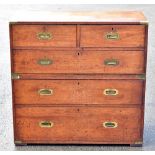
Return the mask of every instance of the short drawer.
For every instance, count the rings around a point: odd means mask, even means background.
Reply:
[[[106,105],[115,104],[142,104],[143,85],[143,81],[141,80],[14,80],[13,83],[13,90],[14,100],[15,104],[52,104],[56,105],[61,104],[108,104]]]
[[[114,144],[112,143],[129,144],[141,141],[141,108],[116,108],[86,107],[82,107],[78,106],[76,107],[21,107],[15,108],[15,142],[20,141],[23,143],[84,143],[103,143]]]
[[[15,73],[85,73],[83,74],[90,73],[109,73],[126,74],[124,73],[131,74],[141,74],[145,72],[144,69],[144,51],[61,51],[39,50],[13,50],[12,54],[13,68],[13,69]]]
[[[68,25],[67,26],[61,25],[12,25],[11,33],[12,35],[12,42],[13,48],[28,47],[76,47],[76,26]]]
[[[94,25],[86,26],[88,25],[85,25],[81,26],[81,35],[80,46],[83,47],[144,47],[145,30],[145,26],[143,25],[100,25],[102,26],[96,25],[92,26]]]

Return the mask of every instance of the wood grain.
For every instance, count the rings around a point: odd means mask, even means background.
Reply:
[[[43,107],[23,107],[15,109],[16,116],[15,120],[16,120],[15,132],[16,132],[15,140],[22,141],[22,143],[63,143],[79,143],[83,142],[88,143],[105,143],[109,144],[118,143],[128,144],[133,143],[141,139],[140,134],[140,127],[139,122],[141,118],[141,110],[138,108],[117,108],[81,107],[47,107],[49,108]],[[38,125],[40,121],[52,121],[54,124],[52,128],[42,128]],[[118,126],[117,128],[107,128],[103,127],[103,122],[107,121],[117,122]]]
[[[142,51],[61,51],[39,50],[14,50],[13,53],[13,61],[14,71],[12,72],[19,73],[82,73],[86,74],[105,73],[103,74],[109,73],[114,74],[112,73],[123,74],[140,74],[144,73],[144,52]],[[118,65],[114,66],[105,65],[104,62],[107,60],[113,60],[113,59],[118,61]],[[52,64],[48,65],[42,65],[38,64],[38,61],[43,59],[48,59],[52,61]]]
[[[140,77],[146,73],[147,39],[147,30],[148,32],[147,20],[141,12],[132,11],[122,12],[74,12],[59,14],[55,13],[51,13],[51,22],[22,22],[10,23],[11,68],[12,73],[19,73],[21,79],[17,80],[12,80],[12,86],[14,125],[14,138],[15,142],[39,144],[44,143],[53,144],[58,143],[69,144],[131,144],[142,143],[143,139],[145,90],[145,79]],[[37,39],[38,32],[47,32],[52,34],[52,40],[43,40]],[[118,123],[118,128],[103,128],[102,123],[106,121],[114,121]],[[105,35],[110,32],[118,32],[120,38],[117,40],[106,40]],[[38,65],[38,60],[44,58],[48,58],[53,60],[52,65],[44,66]],[[39,121],[53,121],[54,125],[52,128],[40,128]],[[108,88],[118,90],[118,95],[114,96],[110,96],[104,95],[103,91]],[[50,96],[45,96],[39,95],[38,90],[43,89],[53,89],[53,94]],[[120,63],[116,66],[105,66],[104,61],[108,59],[116,59]]]
[[[15,104],[36,104],[34,105],[50,104],[59,105],[64,104],[68,105],[81,104],[109,104],[107,105],[114,104],[141,104],[142,100],[142,94],[143,82],[140,80],[86,80],[18,80],[14,81],[14,86]],[[119,93],[115,96],[107,96],[103,93],[105,89],[117,89]],[[53,90],[53,94],[48,96],[42,96],[37,92],[41,89],[51,89]]]
[[[76,47],[76,26],[72,25],[65,26],[61,25],[12,25],[13,45],[14,48],[27,47],[49,47]],[[46,32],[51,34],[52,36],[53,37],[49,40],[39,40],[37,34],[42,32]]]
[[[85,25],[81,26],[81,39],[80,46],[83,47],[144,47],[145,30],[145,26],[143,25],[101,25],[103,26],[95,25]],[[119,35],[119,39],[117,40],[109,40],[105,37],[107,33],[111,33],[109,32],[117,32]]]

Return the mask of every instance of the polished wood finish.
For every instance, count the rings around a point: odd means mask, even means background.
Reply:
[[[15,110],[16,118],[15,122],[16,128],[16,141],[20,140],[24,143],[36,143],[36,140],[45,143],[49,142],[54,143],[71,143],[84,142],[89,144],[94,143],[109,143],[107,144],[116,143],[122,143],[130,144],[130,143],[140,139],[140,129],[139,122],[141,119],[141,112],[140,108],[113,108],[87,107],[83,107],[77,106],[79,107],[47,107],[49,108],[43,107],[17,107]],[[108,121],[116,122],[118,126],[115,128],[104,128],[103,123]],[[40,127],[39,123],[42,121],[49,121],[53,122],[53,127],[49,128]]]
[[[13,25],[12,28],[13,42],[13,46],[14,48],[27,47],[37,47],[35,46],[44,47],[76,47],[76,26],[68,25],[69,26],[57,25],[18,25]],[[47,40],[42,40],[38,38],[38,34],[43,32],[52,34],[51,35],[51,39]]]
[[[85,26],[81,26],[81,39],[80,46],[83,47],[144,47],[144,38],[145,26],[143,25],[129,25],[106,25],[102,26],[98,25],[89,26],[83,25]],[[111,40],[106,38],[106,35],[109,33],[118,33],[119,35],[119,36],[118,40]]]
[[[147,51],[147,41],[148,29],[147,20],[141,12],[130,11],[128,12],[85,12],[55,13],[51,13],[51,22],[22,22],[10,23],[11,64],[12,75],[12,86],[15,144],[43,143],[54,144],[65,144],[69,143],[80,144],[119,144],[142,145],[143,141],[144,116],[145,96],[145,82]],[[106,121],[109,122],[117,122],[116,128],[105,128],[102,123]],[[119,36],[116,40],[110,39],[104,39],[107,33],[111,34],[115,33]],[[39,32],[43,33],[43,39],[37,39]],[[42,124],[46,126],[45,128],[38,124],[42,121],[46,121]],[[37,62],[43,60],[42,64]],[[116,95],[106,95],[111,93]],[[51,129],[48,125],[52,125]]]
[[[95,74],[93,73],[115,73],[126,74],[124,73],[131,74],[140,74],[144,73],[144,51],[114,51],[116,52],[110,51],[63,51],[35,50],[13,50],[13,52],[14,72],[19,73],[86,73],[84,74],[89,73]],[[52,61],[52,63],[48,65],[42,65],[38,64],[38,61],[43,59],[48,59]],[[107,60],[113,60],[113,59],[118,61],[118,64],[116,66],[106,65],[104,62]]]
[[[41,105],[48,104],[56,104],[54,105],[61,104],[109,104],[142,104],[142,94],[143,82],[139,80],[136,81],[132,80],[18,80],[14,82],[15,102],[14,100],[15,104],[36,104],[34,105],[41,104]],[[110,95],[105,95],[104,92],[105,89],[116,89],[118,90],[118,94],[114,96]],[[49,95],[41,95],[37,92],[42,89],[49,89],[53,90],[53,94]]]

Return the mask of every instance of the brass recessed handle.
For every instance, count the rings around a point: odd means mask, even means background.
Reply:
[[[119,61],[115,59],[106,59],[105,61],[104,59],[104,64],[108,66],[117,66],[119,63]]]
[[[41,65],[45,66],[53,64],[53,61],[50,59],[41,59],[36,62],[40,65]]]
[[[53,95],[53,90],[51,89],[41,89],[38,91],[39,95]]]
[[[48,32],[40,32],[37,34],[37,38],[40,40],[48,40],[52,39],[52,34]]]
[[[118,40],[120,38],[119,33],[115,32],[108,32],[105,36],[106,39],[109,40]]]
[[[109,89],[104,89],[103,94],[109,96],[115,96],[119,94],[117,93],[119,93],[117,89],[111,89],[107,88]]]
[[[40,127],[43,128],[49,128],[53,127],[54,123],[51,121],[40,121],[39,124]]]
[[[103,127],[108,128],[114,128],[118,127],[118,126],[117,122],[103,122]]]

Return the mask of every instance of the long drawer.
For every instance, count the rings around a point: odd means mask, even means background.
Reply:
[[[141,108],[112,108],[90,107],[78,107],[19,107],[15,108],[15,116],[16,114],[15,123],[15,142],[20,141],[23,143],[77,143],[108,143],[112,144],[119,143],[130,144],[141,140],[141,129],[140,131],[141,123]]]
[[[145,30],[145,26],[143,25],[100,25],[85,25],[81,26],[81,35],[80,46],[83,47],[144,47]]]
[[[77,43],[77,34],[76,25],[48,25],[45,24],[41,25],[12,25],[12,44],[14,48],[27,47],[76,47]],[[144,47],[145,30],[145,26],[143,25],[81,25],[80,28],[80,38],[79,43],[80,41],[80,47]]]
[[[13,48],[30,47],[76,47],[76,26],[74,25],[66,25],[68,26],[60,25],[12,25],[12,44]]]
[[[61,104],[70,104],[68,105],[75,104],[108,104],[106,105],[115,104],[142,104],[143,86],[143,81],[141,80],[14,80],[13,82],[13,86],[14,100],[15,104],[52,104],[56,105]]]
[[[125,73],[130,74],[139,74],[144,73],[144,51],[79,51],[60,51],[40,50],[13,50],[13,55],[12,53],[13,61],[13,68],[15,73],[86,73],[84,74],[90,73],[94,74],[95,73],[114,73],[121,74]]]

